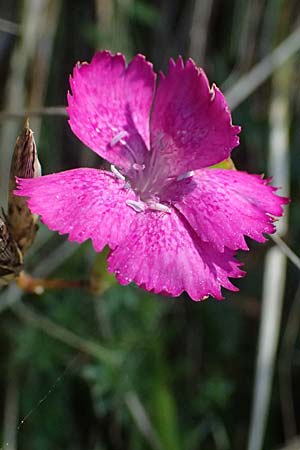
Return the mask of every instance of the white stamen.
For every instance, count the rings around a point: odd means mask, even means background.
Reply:
[[[149,202],[148,205],[150,209],[159,211],[169,213],[171,213],[171,208],[170,208],[167,206],[160,203],[155,203]]]
[[[137,212],[141,212],[145,211],[146,207],[146,205],[141,201],[130,200],[126,200],[126,204],[130,207],[134,209]]]
[[[112,147],[122,140],[127,134],[128,133],[124,130],[123,130],[118,133],[118,134],[113,137],[110,143],[111,148]]]
[[[134,163],[132,166],[134,170],[139,171],[143,171],[145,168],[145,164],[142,164]]]
[[[213,82],[213,84],[210,90],[211,98],[211,102],[213,102],[215,98],[216,91],[215,90],[216,86]]]
[[[177,177],[177,181],[178,181],[188,178],[192,177],[194,175],[194,171],[189,171],[185,173],[180,175]]]
[[[113,173],[116,177],[117,178],[123,181],[125,181],[125,176],[120,173],[117,168],[113,165],[109,166],[111,167],[112,174]]]

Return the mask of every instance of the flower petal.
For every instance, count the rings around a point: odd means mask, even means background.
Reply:
[[[137,214],[131,225],[130,230],[125,242],[121,243],[110,255],[108,261],[109,270],[116,273],[118,281],[122,284],[127,284],[133,281],[146,290],[178,297],[185,290],[193,300],[200,300],[210,295],[218,299],[222,299],[221,286],[231,290],[239,290],[229,282],[228,277],[240,277],[244,274],[239,268],[240,263],[234,260],[232,251],[226,250],[221,254],[211,246],[201,242],[183,217],[179,218],[174,209],[170,214],[147,211],[146,213]]]
[[[274,187],[268,185],[268,180],[260,176],[234,170],[212,169],[203,169],[195,172],[193,177],[173,184],[173,192],[170,187],[168,194],[174,205],[186,218],[201,240],[212,243],[220,251],[227,247],[233,250],[241,249],[248,250],[244,237],[247,236],[259,242],[265,242],[264,232],[268,234],[275,232],[274,216],[278,217],[283,214],[282,205],[287,203],[288,199],[276,195]]]
[[[144,163],[144,155],[149,145],[149,123],[150,111],[154,90],[156,76],[150,63],[141,55],[137,55],[126,68],[124,55],[118,54],[113,56],[107,51],[97,52],[90,64],[85,63],[76,65],[70,83],[73,95],[68,94],[68,103],[69,123],[74,133],[89,147],[105,159],[116,165],[121,169],[127,170],[133,161],[140,164]]]
[[[69,241],[83,242],[90,238],[96,251],[101,251],[107,243],[112,249],[125,237],[136,212],[125,204],[126,200],[135,198],[133,192],[124,188],[124,182],[117,179],[108,172],[87,168],[85,169],[76,169],[31,179],[17,179],[18,190],[14,191],[16,195],[29,197],[28,205],[32,213],[39,214],[43,222],[52,230],[59,231],[60,234],[69,234]]]
[[[167,76],[162,76],[159,82],[153,105],[153,110],[151,118],[151,140],[153,151],[157,152],[157,158],[163,157],[163,164],[168,166],[166,171],[169,176],[180,175],[188,171],[210,166],[226,159],[230,156],[231,150],[239,144],[238,134],[241,128],[237,126],[232,126],[230,112],[224,96],[218,88],[214,86],[210,89],[209,83],[203,70],[196,67],[192,59],[188,59],[186,66],[180,57],[176,63],[171,59]]]

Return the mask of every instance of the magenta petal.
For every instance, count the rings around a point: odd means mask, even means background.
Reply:
[[[150,111],[154,90],[156,76],[150,63],[141,55],[137,55],[126,68],[124,56],[120,54],[113,56],[107,51],[96,53],[90,64],[85,63],[76,65],[70,83],[73,95],[68,94],[68,103],[69,123],[74,133],[89,147],[105,159],[123,169],[127,170],[133,162],[144,163],[144,154],[149,146],[149,121]]]
[[[222,253],[218,252],[211,246],[201,242],[185,221],[179,218],[174,210],[169,214],[148,211],[143,214],[137,214],[131,225],[130,231],[125,242],[120,244],[111,254],[108,260],[110,271],[115,272],[119,282],[124,285],[133,281],[145,289],[157,293],[162,293],[177,297],[185,290],[193,300],[200,300],[210,295],[218,299],[222,299],[221,286],[231,290],[238,290],[229,282],[228,277],[240,277],[244,274],[239,268],[240,264],[233,257],[233,252],[226,250]]]
[[[126,237],[132,219],[136,213],[125,204],[126,200],[136,198],[131,191],[124,188],[124,182],[118,180],[108,172],[92,169],[76,169],[32,179],[17,179],[18,187],[14,194],[21,196],[29,197],[28,204],[31,211],[41,216],[42,221],[52,230],[59,231],[60,234],[68,234],[71,241],[82,242],[90,238],[96,251],[101,251],[106,244],[113,248]]]
[[[268,181],[259,176],[233,170],[210,169],[196,171],[192,178],[184,180],[173,185],[173,192],[171,188],[168,194],[173,200],[174,205],[182,213],[199,236],[201,240],[212,243],[220,252],[226,247],[233,250],[242,249],[248,249],[244,236],[247,236],[259,242],[265,242],[264,232],[268,234],[275,232],[274,216],[278,217],[283,214],[282,207],[288,200],[275,194],[275,188],[268,185]]]
[[[210,88],[207,78],[203,70],[196,67],[194,62],[189,58],[185,66],[180,57],[176,64],[171,59],[167,76],[160,79],[154,101],[151,122],[151,139],[153,151],[157,152],[157,157],[163,159],[170,175],[179,175],[189,171],[213,165],[229,157],[231,150],[239,144],[238,134],[241,128],[237,126],[232,126],[231,117],[225,98],[217,87]]]

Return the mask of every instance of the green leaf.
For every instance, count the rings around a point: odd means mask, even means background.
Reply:
[[[90,283],[91,291],[96,294],[101,294],[109,289],[113,286],[117,284],[117,280],[116,280],[115,276],[107,271],[107,258],[110,250],[106,246],[101,253],[98,253],[94,262],[90,275]]]
[[[160,14],[157,8],[156,8],[151,5],[138,1],[140,2],[136,2],[134,8],[130,11],[133,20],[142,24],[150,26],[154,26],[160,18]]]
[[[158,432],[160,438],[162,442],[163,448],[175,450],[180,450],[181,448],[180,442],[176,406],[174,397],[166,384],[158,381],[154,387],[152,394],[153,395],[152,400],[155,428]]]
[[[231,170],[236,170],[235,166],[231,158],[229,158],[219,163],[212,166],[209,167],[211,168],[217,168]]]

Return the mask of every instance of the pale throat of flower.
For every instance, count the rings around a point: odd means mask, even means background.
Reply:
[[[166,213],[171,213],[171,207],[160,201],[160,194],[169,183],[175,180],[179,181],[193,176],[193,171],[189,171],[175,178],[166,176],[166,166],[163,161],[157,156],[157,152],[150,151],[148,161],[141,163],[136,161],[136,152],[125,139],[129,134],[123,129],[113,137],[110,143],[110,147],[120,144],[129,152],[130,158],[134,161],[129,169],[128,174],[132,173],[134,175],[124,175],[113,165],[111,165],[111,171],[117,179],[125,182],[124,189],[132,189],[137,196],[137,200],[127,200],[126,204],[137,212],[144,212],[148,209]]]
[[[148,209],[159,211],[161,212],[170,213],[171,211],[170,207],[164,204],[159,202],[159,197],[154,198],[154,197],[148,199],[144,201],[139,198],[138,192],[135,193],[138,195],[138,200],[126,200],[126,204],[133,209],[138,213],[146,211]],[[121,172],[113,165],[111,165],[111,170],[114,175],[119,179],[125,182],[124,189],[128,189],[132,188],[131,184]],[[136,169],[134,166],[137,164],[133,164],[133,168],[136,170],[144,170],[142,169]]]

